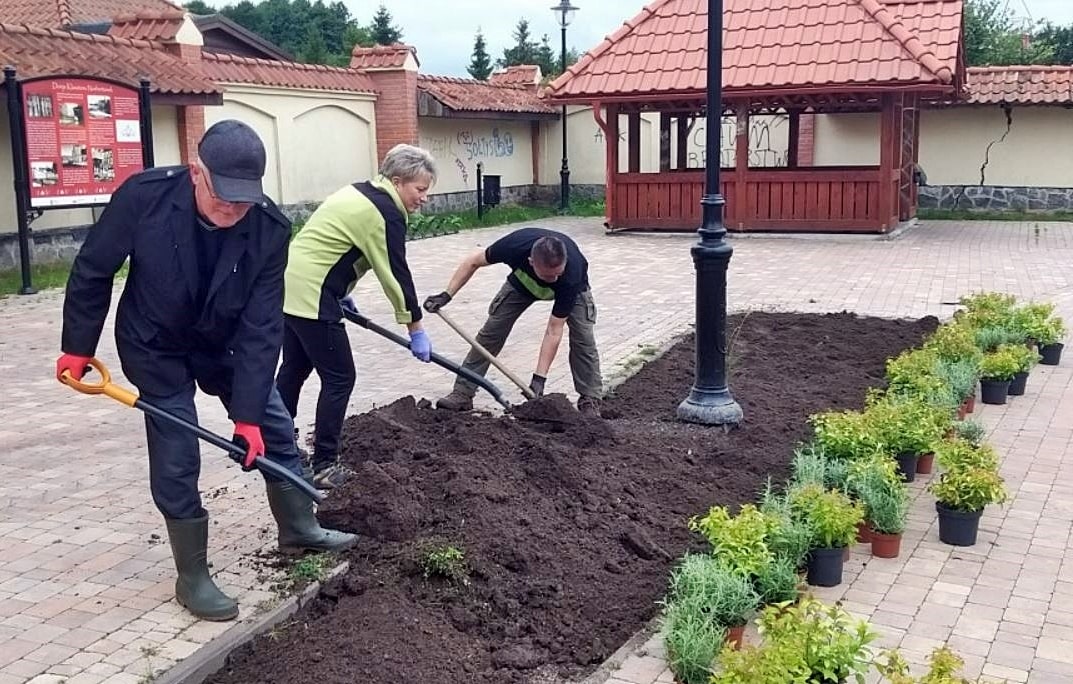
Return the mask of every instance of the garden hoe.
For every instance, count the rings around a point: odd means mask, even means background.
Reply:
[[[97,383],[89,383],[76,380],[66,371],[61,377],[63,383],[82,393],[92,395],[103,394],[126,405],[189,430],[205,441],[226,451],[234,461],[240,463],[246,454],[247,450],[223,437],[140,399],[138,395],[125,388],[112,383],[109,371],[102,362],[94,358],[87,364],[101,375],[101,380]],[[255,467],[261,471],[287,481],[315,502],[319,503],[324,500],[324,496],[306,480],[282,466],[264,457],[257,457],[254,462]]]
[[[502,392],[497,386],[478,374],[433,352],[429,358],[432,362],[452,372],[470,382],[486,390],[500,405],[509,410],[512,406],[503,396]],[[405,348],[409,348],[409,342],[404,338],[378,325],[362,314],[354,307],[352,302],[344,299],[340,301],[344,317],[348,320],[364,328],[380,335]]]
[[[527,400],[534,400],[536,396],[529,386],[525,384],[482,345],[457,324],[441,309],[435,312],[439,317],[468,343],[475,350],[516,385],[518,386]]]

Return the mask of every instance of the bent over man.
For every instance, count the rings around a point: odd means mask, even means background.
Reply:
[[[477,342],[495,356],[500,353],[517,319],[537,300],[552,300],[552,310],[545,329],[530,387],[537,396],[543,395],[547,375],[561,343],[564,326],[569,329],[569,362],[575,388],[580,396],[577,405],[580,412],[598,416],[602,389],[599,356],[594,335],[596,308],[588,282],[588,263],[575,242],[564,234],[540,228],[522,228],[503,237],[484,250],[476,251],[460,264],[444,291],[425,300],[424,307],[434,313],[447,304],[480,268],[497,263],[507,264],[512,270],[503,286],[489,304],[489,316],[477,336]],[[471,409],[476,386],[458,377],[451,393],[437,401],[437,408],[462,411]],[[482,376],[486,373],[490,364],[478,351],[471,349],[463,365]]]
[[[321,387],[317,403],[312,462],[314,486],[331,490],[343,482],[350,472],[337,460],[345,412],[357,378],[348,335],[343,325],[340,300],[348,295],[362,276],[372,269],[393,308],[396,322],[408,328],[412,354],[421,361],[430,361],[431,344],[421,322],[422,314],[406,258],[406,238],[409,214],[419,211],[436,176],[435,162],[427,150],[400,143],[386,154],[377,179],[344,187],[326,199],[292,241],[286,276],[283,360],[276,382],[290,416],[296,416],[301,387],[314,369],[320,378]]]
[[[263,194],[261,181],[265,168],[265,149],[255,132],[242,122],[224,119],[207,130],[198,146],[198,160],[185,167],[150,168],[124,182],[88,235],[73,264],[63,308],[62,353],[55,373],[81,379],[88,360],[94,355],[109,310],[114,276],[127,258],[131,263],[116,314],[115,335],[122,369],[144,400],[194,424],[197,420],[194,398],[196,386],[221,400],[234,424],[235,439],[248,448],[243,467],[252,468],[255,457],[263,455],[299,475],[302,471],[293,437],[293,422],[272,382],[283,337],[283,280],[291,224]],[[152,498],[165,519],[177,572],[176,599],[194,615],[210,621],[236,618],[239,606],[215,585],[207,566],[208,517],[199,493],[200,450],[196,435],[167,421],[145,415]],[[314,516],[312,501],[290,484],[265,475],[269,506],[278,525],[280,550],[338,550],[354,545],[355,536],[322,528]]]

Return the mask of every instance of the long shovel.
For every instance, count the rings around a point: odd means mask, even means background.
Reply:
[[[512,405],[504,398],[500,389],[485,378],[464,367],[449,360],[434,352],[430,355],[430,361],[452,372],[486,391],[500,404],[506,409],[510,409]],[[347,300],[341,300],[340,304],[345,318],[361,327],[380,335],[405,348],[410,349],[409,341],[397,334],[378,325],[362,314]]]
[[[534,400],[536,396],[529,386],[523,383],[516,375],[503,365],[500,361],[475,339],[456,323],[441,309],[435,312],[442,320],[466,341],[475,350],[516,385],[520,389],[527,400]]]
[[[246,450],[221,436],[177,416],[139,398],[137,394],[123,387],[112,383],[110,373],[103,363],[93,357],[87,364],[99,373],[101,379],[97,384],[76,380],[67,372],[62,375],[61,382],[82,393],[92,395],[103,394],[130,407],[138,409],[150,415],[170,422],[192,432],[203,440],[228,452],[229,456],[237,463],[241,463],[246,454]],[[258,456],[254,461],[254,466],[263,473],[269,474],[289,482],[318,504],[324,500],[324,496],[314,487],[304,479],[282,466],[266,458]]]

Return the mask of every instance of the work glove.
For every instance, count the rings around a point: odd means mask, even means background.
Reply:
[[[410,332],[410,348],[413,356],[423,362],[429,362],[431,355],[431,343],[427,334],[422,328],[414,331]]]
[[[245,472],[254,469],[255,458],[265,456],[265,446],[259,425],[240,422],[235,422],[233,442],[247,451],[240,464]]]
[[[448,304],[452,299],[452,297],[446,290],[438,294],[430,296],[425,300],[424,305],[425,310],[431,313],[435,313]]]
[[[543,396],[546,382],[546,377],[534,373],[529,387],[536,397],[540,397]]]
[[[64,372],[69,372],[71,377],[77,381],[81,381],[85,373],[90,369],[89,365],[90,357],[65,353],[57,360],[56,367],[56,378],[62,382],[62,377]]]

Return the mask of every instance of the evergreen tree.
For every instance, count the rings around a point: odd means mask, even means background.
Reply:
[[[487,48],[485,40],[479,27],[475,39],[471,62],[467,69],[471,77],[478,80],[487,80],[492,72],[491,58],[487,52]]]
[[[184,9],[188,12],[195,15],[211,15],[216,13],[216,10],[209,6],[202,0],[192,0],[183,4]]]
[[[1073,65],[1073,25],[1059,27],[1047,22],[1037,35],[1037,39],[1053,47],[1053,55],[1052,64]]]
[[[306,63],[317,64],[324,64],[328,62],[330,56],[322,33],[313,26],[310,26],[307,30],[304,42],[298,56],[299,60]]]
[[[522,18],[518,23],[513,34],[516,43],[511,47],[505,49],[502,58],[497,61],[497,65],[502,68],[510,66],[538,64],[537,55],[537,46],[531,37],[528,20]]]
[[[376,44],[383,45],[389,45],[401,42],[402,36],[402,31],[393,25],[393,19],[385,5],[381,4],[376,14],[373,19],[370,29],[373,38]]]

